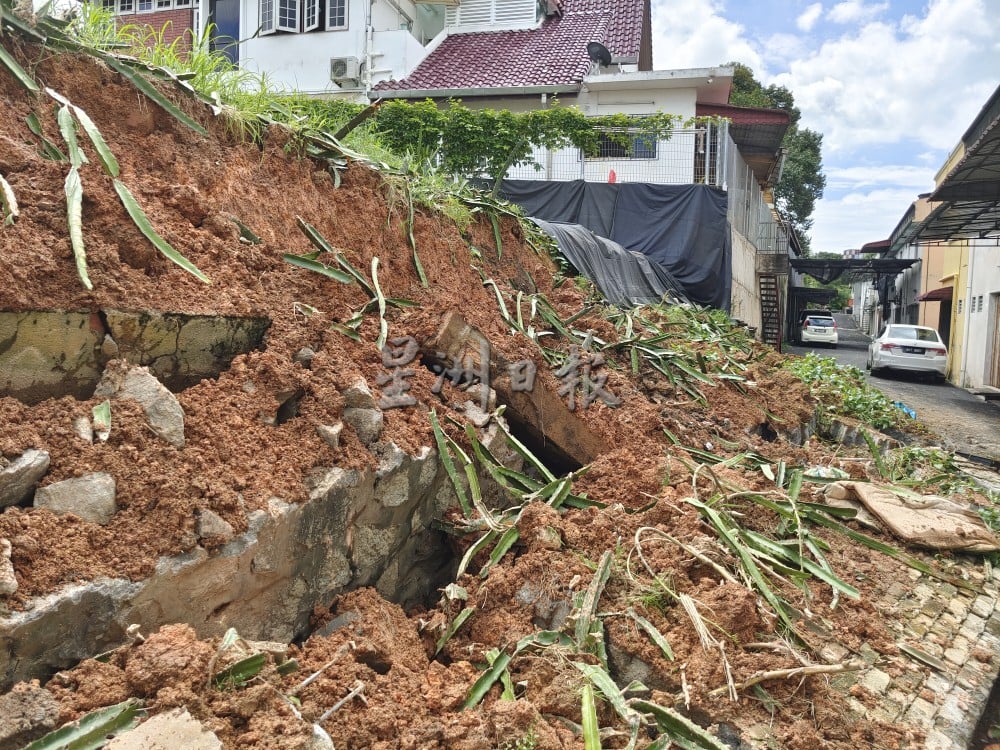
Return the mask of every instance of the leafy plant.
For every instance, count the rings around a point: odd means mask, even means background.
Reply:
[[[864,374],[857,367],[841,365],[831,358],[818,356],[810,351],[803,357],[788,358],[783,366],[809,386],[812,394],[820,403],[826,415],[844,415],[854,417],[878,429],[898,427],[901,423],[899,410],[879,391],[865,383]]]

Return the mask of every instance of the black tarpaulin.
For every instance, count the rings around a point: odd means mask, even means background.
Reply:
[[[678,302],[688,302],[680,285],[663,266],[648,256],[624,248],[618,243],[598,235],[579,224],[551,222],[533,218],[534,222],[557,242],[561,251],[580,274],[591,280],[609,303],[628,307],[658,302],[666,295]]]
[[[553,182],[526,180],[505,180],[501,188],[506,198],[520,205],[528,215],[545,221],[580,224],[602,237],[613,240],[629,250],[640,252],[663,266],[679,284],[688,298],[698,304],[729,310],[731,291],[731,248],[729,227],[727,221],[727,197],[724,191],[704,185],[657,185],[642,183],[604,184],[579,181]]]

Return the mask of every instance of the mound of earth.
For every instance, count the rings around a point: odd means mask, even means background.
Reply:
[[[498,233],[483,210],[466,227],[420,205],[411,215],[404,179],[352,161],[334,182],[327,163],[313,159],[299,138],[274,126],[260,144],[240,140],[229,121],[171,89],[167,93],[209,132],[201,136],[139,94],[122,76],[92,58],[10,43],[11,50],[39,81],[68,97],[94,120],[121,164],[121,175],[159,233],[212,281],[206,285],[162,256],[133,224],[95,156],[80,168],[90,292],[77,275],[65,211],[66,163],[45,158],[26,120],[36,114],[48,141],[62,144],[53,100],[28,93],[0,67],[0,168],[21,206],[18,220],[0,229],[0,312],[83,311],[101,334],[105,311],[243,317],[269,321],[262,346],[234,357],[225,370],[175,393],[184,415],[182,448],[152,432],[138,402],[115,400],[108,440],[82,441],[73,423],[90,417],[103,398],[50,397],[34,403],[0,397],[0,456],[9,463],[29,450],[46,451],[51,462],[40,487],[99,471],[114,476],[117,510],[106,525],[18,502],[0,513],[0,538],[8,540],[17,590],[0,601],[8,611],[31,611],[37,598],[74,583],[105,577],[139,580],[152,575],[159,559],[214,545],[198,526],[209,511],[237,536],[272,497],[305,504],[316,471],[376,467],[376,448],[345,416],[345,392],[361,379],[382,399],[387,395],[378,309],[369,306],[354,340],[341,328],[371,299],[363,288],[294,266],[282,257],[314,251],[296,217],[312,225],[370,281],[374,264],[383,296],[416,304],[387,306],[388,336],[431,342],[456,312],[487,339],[500,361],[533,363],[538,390],[563,398],[565,384],[536,341],[517,332],[501,314],[495,289],[512,309],[519,295],[546,299],[560,319],[609,343],[625,339],[584,286],[564,279],[512,216],[499,214]],[[808,626],[793,650],[774,611],[750,588],[692,500],[723,499],[749,529],[772,534],[779,517],[736,491],[774,492],[775,486],[755,464],[739,461],[697,471],[691,448],[725,457],[754,453],[775,466],[838,466],[862,480],[868,468],[842,447],[793,446],[782,434],[811,420],[816,404],[771,349],[750,343],[738,359],[741,379],[705,378],[703,404],[667,375],[641,362],[637,373],[613,345],[604,350],[607,389],[621,404],[600,400],[572,414],[598,441],[588,470],[575,476],[571,491],[597,505],[559,509],[530,501],[516,518],[517,542],[481,576],[489,550],[474,555],[458,583],[463,597],[443,596],[403,608],[368,588],[347,591],[316,608],[313,633],[288,647],[198,638],[197,623],[171,625],[37,685],[16,690],[46,697],[54,726],[132,697],[143,698],[147,717],[182,706],[228,748],[322,748],[327,734],[338,748],[582,748],[584,674],[603,659],[621,689],[638,679],[634,697],[674,709],[730,747],[748,747],[754,735],[786,748],[897,747],[919,742],[908,727],[847,720],[846,696],[830,688],[826,673],[768,680],[765,692],[744,685],[761,673],[800,668],[802,653],[822,664]],[[411,454],[437,445],[427,410],[433,405],[450,437],[468,449],[464,385],[443,382],[419,352],[407,380],[415,406],[383,409],[382,439]],[[834,600],[831,588],[813,580],[805,587],[777,584],[802,624],[817,623],[851,649],[863,641],[894,648],[867,597]],[[863,568],[868,588],[908,581],[900,564],[872,565],[869,551],[820,529],[831,565],[846,581]],[[268,654],[259,673],[221,686],[213,678],[236,652]],[[603,747],[626,747],[629,727],[608,700],[597,700]],[[476,706],[462,710],[470,690],[500,652],[512,656],[504,674]],[[717,342],[669,340],[695,364],[718,357]],[[602,627],[582,631],[588,648],[564,647],[588,612]],[[542,344],[564,355],[572,343],[551,326]],[[445,629],[466,608],[474,613],[447,639]],[[345,424],[337,441],[326,440],[318,427]],[[549,640],[513,654],[514,643],[533,636]],[[641,745],[655,743],[660,729],[643,724]],[[475,536],[455,538],[455,565]],[[461,526],[462,511],[452,507],[439,521]],[[131,355],[123,349],[106,358],[112,370]],[[414,247],[429,283],[423,286],[414,263]],[[593,585],[600,569],[610,571],[605,585]]]

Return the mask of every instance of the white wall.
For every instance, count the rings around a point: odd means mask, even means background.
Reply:
[[[365,29],[367,0],[350,0],[347,29],[330,31],[319,30],[306,33],[277,33],[248,39],[260,26],[259,0],[243,0],[241,8],[241,38],[246,40],[241,45],[240,53],[241,65],[249,70],[266,74],[271,85],[312,94],[335,94],[344,90],[329,78],[329,61],[331,57],[355,57],[365,61]],[[414,5],[406,0],[398,0],[402,13],[382,0],[377,0],[372,10],[373,39],[371,80],[373,84],[383,80],[406,77],[428,54],[413,33],[421,34],[415,19],[409,17],[409,11],[420,18]],[[409,20],[414,20],[414,32],[408,31]],[[368,101],[364,95],[358,95],[359,101]]]
[[[760,327],[762,323],[760,300],[756,274],[756,249],[752,242],[734,229],[732,233],[732,266],[731,317],[758,328],[758,338],[762,333]]]
[[[998,319],[997,307],[1000,303],[1000,258],[995,247],[988,247],[973,242],[971,246],[970,271],[971,282],[968,295],[962,290],[966,305],[962,315],[967,315],[966,326],[968,333],[967,345],[963,349],[965,377],[961,385],[974,388],[989,384],[991,360],[996,356],[992,349],[995,336],[994,327]]]

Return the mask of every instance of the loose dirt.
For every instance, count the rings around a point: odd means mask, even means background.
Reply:
[[[502,256],[489,221],[478,214],[467,228],[418,207],[412,233],[430,285],[419,282],[404,222],[408,210],[397,180],[354,162],[345,169],[339,187],[293,136],[272,127],[261,145],[239,141],[224,120],[173,94],[211,133],[200,137],[146,100],[117,74],[91,59],[10,44],[40,81],[69,97],[93,117],[121,163],[122,175],[160,233],[212,280],[208,287],[155,252],[130,221],[96,160],[83,166],[84,230],[93,292],[85,291],[75,271],[62,194],[68,165],[43,159],[24,119],[36,112],[50,141],[61,143],[50,99],[30,96],[0,68],[0,169],[19,199],[21,218],[0,230],[0,310],[119,310],[260,316],[271,320],[265,349],[238,356],[227,371],[176,394],[186,415],[184,449],[173,449],[150,432],[138,406],[116,401],[111,438],[82,445],[71,428],[75,416],[86,416],[99,400],[52,399],[31,406],[0,397],[0,454],[9,459],[32,447],[52,456],[45,484],[99,470],[115,476],[119,511],[106,527],[28,507],[9,507],[0,516],[0,536],[9,539],[19,588],[6,607],[30,608],[33,597],[100,576],[140,579],[151,574],[158,558],[194,548],[196,514],[209,508],[242,532],[248,515],[274,496],[303,503],[309,474],[323,467],[375,466],[375,458],[349,428],[334,450],[315,431],[342,418],[345,388],[360,377],[373,386],[385,369],[376,346],[378,316],[367,315],[357,343],[330,328],[368,301],[362,290],[289,265],[281,256],[313,249],[295,224],[300,215],[365,272],[376,258],[385,296],[413,300],[419,306],[387,311],[390,333],[425,340],[435,334],[448,311],[460,311],[508,362],[530,360],[538,366],[538,386],[557,391],[561,384],[529,338],[511,335],[482,276],[496,280],[505,294],[542,292],[565,319],[582,310],[588,295],[569,281],[556,288],[554,263],[527,244],[514,219],[501,221]],[[101,662],[92,660],[47,682],[65,721],[131,696],[143,697],[151,714],[183,705],[230,748],[310,748],[313,723],[361,682],[363,693],[320,721],[338,748],[583,748],[573,726],[581,723],[581,670],[555,648],[524,651],[508,667],[515,700],[502,700],[495,686],[477,710],[460,709],[493,650],[545,629],[565,627],[567,611],[593,578],[596,561],[610,550],[614,572],[600,600],[611,670],[622,685],[640,678],[654,701],[677,708],[703,726],[741,733],[764,726],[784,748],[918,747],[921,741],[906,728],[848,719],[846,696],[832,690],[824,676],[772,681],[765,695],[746,689],[734,702],[726,696],[727,672],[737,684],[758,672],[797,666],[757,596],[672,542],[669,536],[724,562],[715,537],[686,498],[708,499],[721,480],[759,491],[775,487],[757,470],[719,467],[692,480],[689,454],[670,442],[664,428],[686,445],[729,455],[748,449],[792,465],[840,465],[862,479],[866,465],[814,441],[804,448],[757,437],[760,425],[791,427],[806,422],[816,407],[803,385],[779,368],[781,356],[760,346],[746,362],[751,388],[721,381],[704,389],[709,405],[700,405],[652,371],[632,378],[625,363],[610,363],[607,387],[624,402],[614,409],[600,403],[577,413],[607,446],[573,488],[608,507],[558,512],[543,504],[529,505],[519,520],[520,542],[481,579],[482,554],[461,581],[475,615],[436,653],[436,640],[460,607],[444,599],[407,612],[368,589],[346,593],[315,614],[317,626],[350,612],[349,624],[289,648],[300,670],[282,676],[273,660],[249,684],[219,691],[209,683],[219,642],[200,641],[186,624],[169,626]],[[865,598],[831,607],[830,589],[816,585],[808,596],[788,585],[783,595],[822,620],[849,647],[895,648]],[[830,536],[830,560],[848,581],[855,570],[869,572],[866,587],[907,580],[905,569]],[[435,443],[425,408],[386,409],[385,437],[409,452]],[[459,395],[446,386],[443,402],[432,390],[436,375],[416,366],[409,394],[461,420],[448,406]],[[678,596],[690,596],[724,650],[703,646]],[[274,426],[262,422],[288,390],[303,393],[296,416]],[[734,500],[746,526],[772,533],[777,519],[759,506]],[[618,335],[597,309],[573,323],[611,340]],[[650,621],[671,645],[671,661],[637,625],[629,610]],[[620,730],[605,738],[605,747],[625,746],[624,726],[602,702],[602,723]],[[235,217],[262,238],[261,245],[241,243]],[[294,359],[303,346],[316,352],[308,370]],[[302,680],[332,662],[309,686]]]

